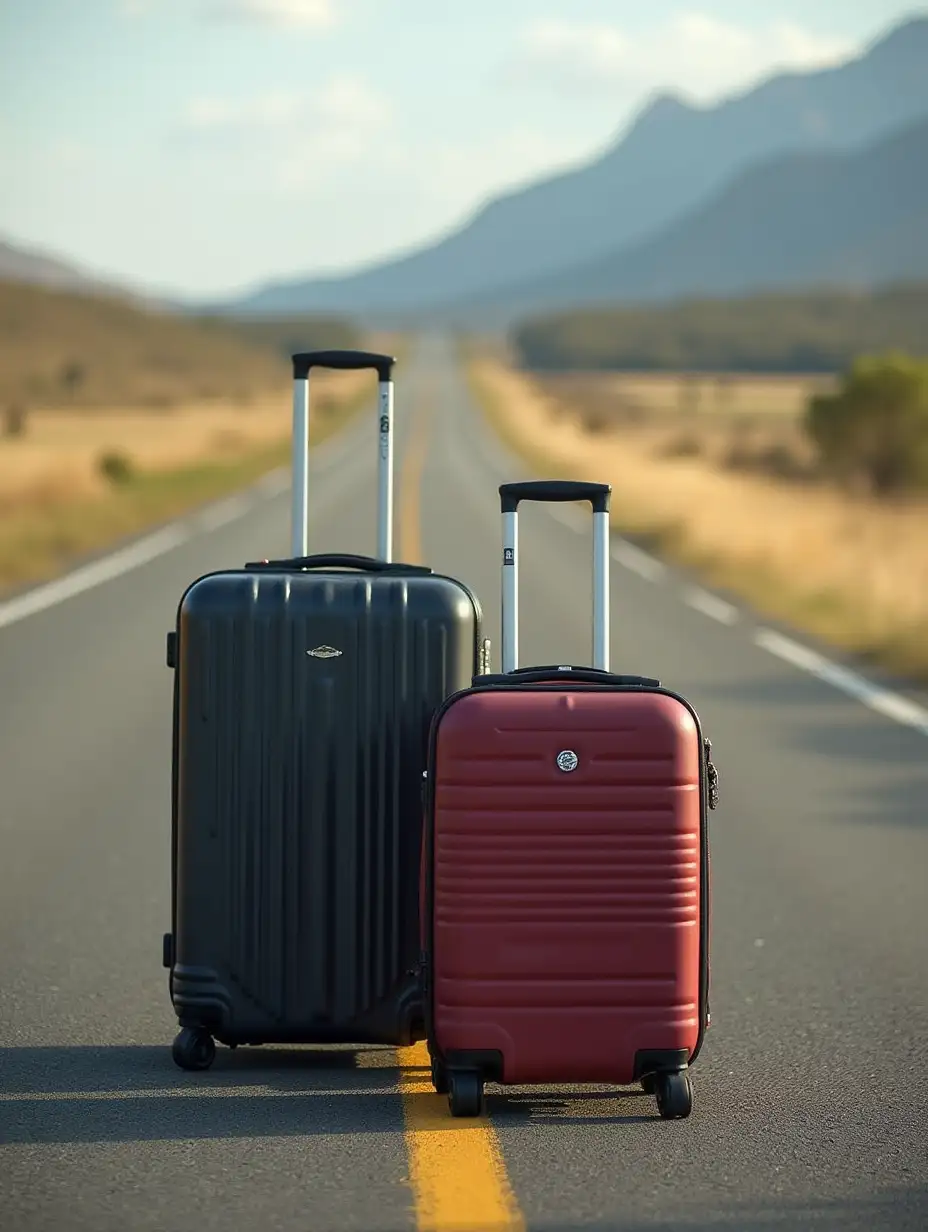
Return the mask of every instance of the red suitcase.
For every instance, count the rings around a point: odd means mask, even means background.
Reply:
[[[609,485],[561,482],[503,484],[499,489],[503,513],[503,675],[485,676],[448,699],[433,716],[426,782],[422,888],[422,971],[433,1084],[448,1095],[452,1116],[475,1116],[482,1112],[484,1084],[641,1083],[665,1119],[689,1116],[693,1101],[688,1070],[699,1053],[708,1020],[709,872],[707,810],[717,804],[717,775],[694,707],[654,679],[614,675],[609,670]],[[520,500],[591,501],[594,513],[594,668],[553,667],[517,669],[517,511]]]

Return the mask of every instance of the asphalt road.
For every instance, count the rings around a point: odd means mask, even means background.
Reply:
[[[684,603],[685,580],[671,570],[651,580],[617,562],[612,585],[613,667],[658,676],[694,700],[713,743],[721,778],[722,805],[713,816],[712,1028],[694,1073],[695,1109],[689,1121],[662,1123],[650,1098],[595,1089],[493,1091],[488,1112],[524,1223],[530,1229],[758,1228],[923,1229],[928,1226],[928,891],[928,741],[759,648],[749,612],[729,626]],[[159,954],[169,910],[170,689],[163,644],[182,588],[202,571],[286,551],[288,500],[269,497],[136,569],[0,630],[0,1222],[12,1232],[206,1232],[210,1229],[410,1230],[415,1221],[396,1055],[390,1051],[222,1050],[208,1075],[177,1071],[168,1052],[175,1029]],[[398,510],[407,509],[406,543],[419,537],[425,561],[472,584],[484,601],[498,666],[498,484],[523,472],[494,446],[476,416],[446,345],[424,344],[398,375],[399,461],[413,436],[424,459],[417,529],[409,526],[414,465],[398,478]],[[589,658],[589,556],[583,530],[528,506],[521,520],[523,663]],[[373,550],[374,427],[364,419],[319,455],[314,473],[315,548]]]

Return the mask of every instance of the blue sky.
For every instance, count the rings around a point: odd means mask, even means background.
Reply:
[[[96,271],[157,291],[193,295],[225,294],[273,277],[349,268],[437,237],[460,223],[494,192],[596,154],[622,130],[650,94],[668,88],[702,102],[745,88],[777,68],[826,64],[854,53],[920,7],[881,0],[695,0],[689,5],[657,0],[360,0],[5,0],[0,7],[0,235],[65,255]]]

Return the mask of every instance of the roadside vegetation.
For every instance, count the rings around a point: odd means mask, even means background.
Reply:
[[[662,556],[696,568],[711,583],[870,662],[928,683],[928,364],[894,351],[857,359],[838,375],[717,373],[530,373],[519,369],[512,354],[470,342],[467,348],[470,381],[494,428],[541,473],[612,482],[615,526]]]
[[[860,355],[898,349],[928,358],[928,283],[914,283],[865,292],[825,291],[816,293],[755,295],[741,298],[686,301],[663,306],[594,308],[545,316],[519,324],[511,333],[512,348],[519,366],[532,371],[605,370],[730,373],[836,373],[848,367]]]
[[[120,300],[0,283],[0,591],[49,577],[80,556],[234,490],[289,461],[291,413],[290,353],[297,348],[371,346],[397,350],[397,337],[366,338],[342,321],[322,319],[248,322],[204,320],[145,310]],[[374,397],[375,374],[321,372],[313,377],[311,439],[318,444]]]

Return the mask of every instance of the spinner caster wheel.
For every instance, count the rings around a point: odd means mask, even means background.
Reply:
[[[648,1095],[655,1095],[655,1087],[656,1077],[654,1073],[643,1075],[640,1081],[640,1085],[643,1092]]]
[[[658,1074],[655,1084],[655,1092],[659,1113],[662,1119],[683,1119],[690,1115],[693,1103],[693,1093],[688,1073],[683,1071]]]
[[[188,1027],[181,1030],[173,1042],[172,1051],[173,1060],[182,1069],[189,1071],[204,1071],[210,1068],[215,1058],[216,1048],[212,1036],[204,1030]]]
[[[453,1117],[479,1117],[484,1109],[484,1082],[476,1071],[459,1070],[451,1072],[448,1076],[448,1099],[450,1112]]]

